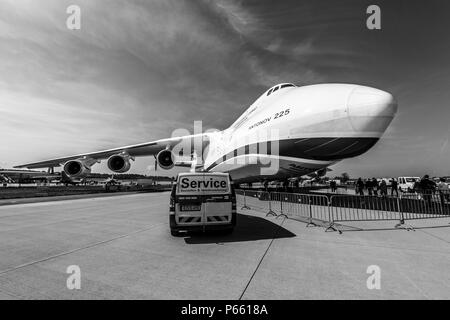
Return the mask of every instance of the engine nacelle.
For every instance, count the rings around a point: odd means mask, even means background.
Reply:
[[[329,170],[328,168],[325,168],[321,169],[317,171],[316,170],[317,177],[322,177],[326,175],[326,174]]]
[[[74,178],[79,178],[87,176],[91,171],[91,167],[85,161],[81,160],[69,160],[64,164],[63,169],[67,176]]]
[[[159,152],[156,157],[156,160],[160,167],[166,170],[168,170],[173,168],[175,163],[174,162],[175,157],[172,151],[166,149]]]
[[[130,156],[126,155],[119,154],[117,155],[113,155],[108,159],[107,164],[108,168],[112,171],[118,173],[122,173],[126,172],[130,169],[131,165],[130,160]]]

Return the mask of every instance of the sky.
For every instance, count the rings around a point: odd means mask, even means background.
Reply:
[[[348,1],[325,1],[201,0],[95,0],[0,0],[0,167],[7,168],[23,163],[116,147],[170,137],[175,129],[184,128],[192,132],[194,121],[202,120],[204,129],[225,129],[261,94],[276,83],[290,82],[300,86],[328,82],[353,83],[372,86],[392,93],[400,105],[398,114],[380,141],[364,155],[343,161],[332,167],[332,176],[347,172],[352,176],[450,175],[450,20],[446,17],[450,7],[449,1]],[[381,30],[367,30],[366,25],[366,7],[376,3],[381,9]],[[74,4],[81,8],[81,30],[69,30],[66,25],[68,6]],[[153,174],[153,157],[137,159],[130,172]],[[105,171],[105,164],[93,168],[96,173]]]

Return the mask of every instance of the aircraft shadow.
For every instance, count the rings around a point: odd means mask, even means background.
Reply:
[[[232,234],[225,234],[218,232],[209,232],[203,233],[199,232],[193,233],[195,232],[188,233],[184,241],[188,244],[200,244],[219,243],[240,242],[260,240],[286,238],[295,237],[295,234],[282,227],[263,218],[252,216],[251,215],[237,214],[237,224]]]

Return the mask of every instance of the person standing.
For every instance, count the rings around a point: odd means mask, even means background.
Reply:
[[[378,182],[376,178],[372,178],[372,186],[373,188],[374,196],[378,196],[378,192],[379,186]]]
[[[369,179],[367,179],[366,182],[366,184],[365,184],[368,191],[368,195],[371,196],[373,195],[373,188],[372,181]]]
[[[359,196],[364,196],[364,181],[363,183],[362,178],[358,178],[356,185],[357,187],[357,194],[361,195]]]
[[[431,203],[432,199],[432,195],[436,189],[436,185],[434,181],[430,180],[429,175],[424,175],[424,176],[419,183],[419,187],[420,191],[422,194],[425,201],[430,205],[433,203]]]
[[[438,184],[437,185],[437,189],[438,189],[441,201],[441,204],[444,205],[446,200],[448,199],[450,190],[448,184],[446,183],[444,178],[440,178],[440,180]]]
[[[391,195],[392,197],[394,192],[396,193],[396,197],[398,197],[399,196],[398,191],[398,183],[393,177],[391,180]]]
[[[336,183],[333,179],[330,183],[331,192],[334,193],[336,190]]]
[[[382,197],[387,197],[387,184],[385,180],[383,179],[380,184],[380,193]]]

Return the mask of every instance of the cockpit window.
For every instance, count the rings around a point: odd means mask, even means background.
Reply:
[[[271,95],[271,94],[280,89],[286,88],[289,87],[296,87],[295,85],[291,84],[281,84],[283,85],[278,85],[272,88],[268,91],[267,96]]]

